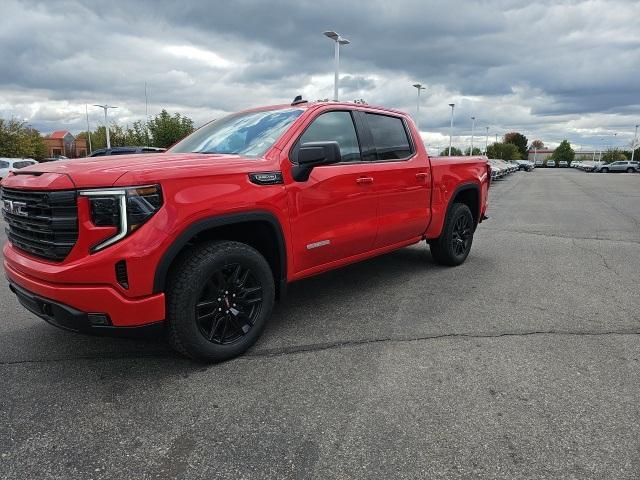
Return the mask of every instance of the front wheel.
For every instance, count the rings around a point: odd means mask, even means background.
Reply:
[[[275,296],[275,287],[273,275],[268,263],[260,253],[248,245],[230,241],[212,241],[198,245],[181,256],[172,272],[167,293],[167,319],[170,344],[183,355],[202,361],[219,362],[238,356],[252,346],[262,333],[273,308]]]
[[[603,173],[608,173],[609,171],[609,169],[607,168],[602,168],[601,171]]]
[[[448,214],[440,237],[429,242],[431,254],[435,262],[443,265],[454,266],[460,265],[466,260],[471,248],[475,226],[473,216],[467,204],[455,203]]]

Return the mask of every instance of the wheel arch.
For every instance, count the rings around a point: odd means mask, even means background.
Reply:
[[[276,294],[279,299],[285,295],[287,280],[287,256],[283,230],[278,220],[274,214],[264,211],[252,211],[232,214],[208,217],[192,223],[183,230],[163,254],[155,270],[153,288],[153,293],[160,293],[165,291],[167,282],[172,266],[179,255],[195,243],[209,239],[239,240],[257,249],[266,259],[272,269],[276,286]],[[256,235],[248,235],[250,229],[255,230]]]
[[[448,203],[445,215],[445,221],[449,214],[452,207],[455,203],[465,203],[470,209],[474,219],[474,225],[476,228],[480,220],[480,211],[481,207],[480,192],[480,186],[474,182],[469,182],[459,185],[453,193]]]

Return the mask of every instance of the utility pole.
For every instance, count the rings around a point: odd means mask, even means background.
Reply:
[[[145,80],[144,84],[145,104],[145,129],[146,141],[146,145],[149,146],[149,136],[148,123],[149,119],[148,114],[148,104],[147,87],[147,83]]]
[[[631,160],[633,163],[634,159],[635,151],[637,147],[637,141],[638,129],[640,125],[635,125],[635,128],[634,139],[632,143],[632,153]]]
[[[89,153],[90,155],[92,152],[91,139],[91,135],[89,122],[88,111],[88,107],[86,103],[85,105],[85,109],[87,128],[87,137],[88,141]]]
[[[473,154],[474,138],[475,119],[475,116],[472,116],[471,118],[472,122],[471,141],[470,156],[474,155]]]
[[[419,121],[420,101],[420,91],[425,89],[427,88],[421,85],[423,84],[417,83],[412,85],[418,90],[417,97],[417,104],[416,115],[416,119],[415,123],[418,130],[419,132]]]
[[[111,149],[110,142],[110,132],[108,122],[107,113],[108,109],[115,109],[119,107],[114,106],[110,106],[106,104],[102,105],[95,104],[93,105],[98,107],[103,108],[104,112],[105,121],[106,137],[107,149]]]
[[[334,100],[338,102],[339,68],[340,46],[349,44],[351,42],[334,31],[324,31],[324,35],[331,39],[335,42],[334,59],[335,64],[334,85]]]
[[[485,147],[485,155],[487,155],[488,147],[488,140],[489,130],[489,126],[485,126],[486,130]]]
[[[454,109],[455,105],[456,104],[452,103],[448,105],[451,107],[450,132],[450,136],[448,154],[449,158],[451,156],[452,142],[453,127]]]

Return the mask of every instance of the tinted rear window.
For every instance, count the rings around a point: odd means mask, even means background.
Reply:
[[[122,155],[133,154],[137,152],[133,149],[127,149],[125,150],[115,150],[111,151],[110,155]]]
[[[401,118],[377,114],[367,113],[366,117],[373,139],[379,160],[389,160],[404,159],[410,156],[413,152],[404,124]]]

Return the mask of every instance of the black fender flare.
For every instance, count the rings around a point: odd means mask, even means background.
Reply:
[[[161,293],[165,291],[167,277],[172,263],[185,246],[199,233],[218,227],[254,221],[261,221],[269,223],[276,234],[280,260],[280,277],[277,282],[280,292],[280,297],[284,296],[287,282],[287,255],[283,231],[279,221],[274,214],[266,211],[250,211],[237,213],[214,216],[201,219],[191,224],[182,231],[164,253],[156,267],[154,278],[153,289],[154,294]]]
[[[454,191],[449,199],[444,219],[445,223],[447,218],[454,203],[455,199],[459,193],[470,190],[474,191],[477,197],[478,209],[474,214],[475,220],[475,225],[476,229],[480,221],[480,213],[482,209],[481,202],[481,196],[480,187],[478,183],[472,182],[466,182],[459,185]]]

